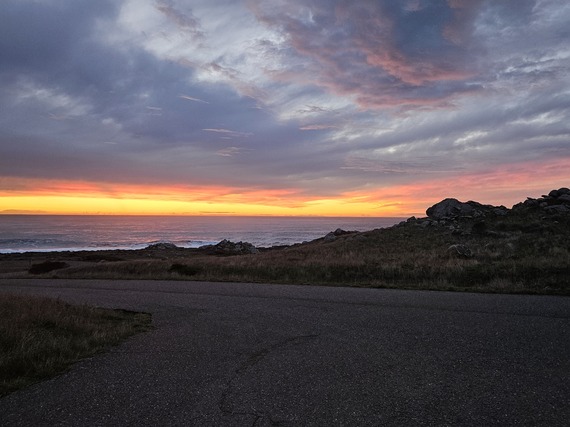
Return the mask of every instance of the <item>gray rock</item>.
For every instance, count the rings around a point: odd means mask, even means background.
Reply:
[[[324,236],[324,241],[326,242],[330,242],[336,240],[337,237],[334,232],[329,232],[328,234]]]
[[[214,245],[208,245],[201,248],[216,254],[230,255],[247,254],[255,254],[260,251],[252,244],[248,242],[242,242],[242,241],[235,243],[225,239]]]
[[[500,207],[496,207],[491,211],[497,216],[504,216],[508,215],[509,209],[504,206],[498,206]]]
[[[498,207],[489,205],[484,205],[475,201],[461,202],[456,199],[451,198],[447,198],[427,209],[426,213],[430,219],[437,220],[447,220],[462,217],[483,218],[489,215],[505,215],[508,213],[508,209],[502,205]]]
[[[527,199],[523,204],[528,207],[535,207],[539,205],[539,203],[537,199],[531,198],[527,198]]]
[[[324,240],[327,241],[332,241],[336,239],[337,237],[350,234],[354,234],[358,232],[354,231],[346,231],[340,228],[337,228],[334,232],[330,232],[326,235],[324,236]]]
[[[462,258],[470,258],[474,255],[473,254],[471,250],[467,245],[463,244],[456,244],[449,246],[447,251],[450,255]]]
[[[559,205],[553,205],[544,207],[544,211],[551,213],[561,213],[563,214],[570,213],[570,207],[569,207],[565,205],[561,204]]]
[[[450,218],[460,216],[472,214],[474,210],[470,205],[461,202],[456,199],[452,198],[447,198],[427,209],[426,213],[428,217],[439,220],[440,219]]]
[[[557,200],[564,203],[570,203],[570,194],[561,194],[563,195],[559,196]]]
[[[161,242],[157,243],[151,244],[146,247],[146,249],[157,250],[167,250],[178,249],[179,247],[172,243],[168,242]]]

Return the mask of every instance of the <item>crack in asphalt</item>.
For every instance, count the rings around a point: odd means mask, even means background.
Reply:
[[[300,335],[288,338],[261,349],[249,355],[246,360],[239,365],[234,371],[234,373],[226,384],[226,388],[221,394],[218,406],[220,410],[223,414],[232,416],[237,415],[251,416],[255,418],[252,423],[252,427],[255,427],[259,421],[266,417],[266,413],[257,411],[253,406],[249,412],[235,410],[230,402],[228,402],[229,397],[233,392],[235,386],[235,382],[249,370],[260,362],[268,355],[278,349],[283,348],[289,345],[296,345],[300,344],[304,341],[310,339],[317,338],[319,334],[310,334],[308,335]],[[270,415],[271,425],[276,425]]]

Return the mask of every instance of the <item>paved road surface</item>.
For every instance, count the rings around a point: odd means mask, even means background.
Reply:
[[[152,312],[156,330],[134,337],[110,352],[80,362],[63,375],[0,399],[0,426],[65,425],[73,426],[132,425],[258,426],[499,425],[521,425],[566,426],[570,417],[570,298],[471,294],[342,288],[179,282],[125,281],[84,281],[0,280],[0,290],[54,296],[68,301]]]

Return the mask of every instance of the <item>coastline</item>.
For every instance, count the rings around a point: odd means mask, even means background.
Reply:
[[[217,243],[225,239],[236,242],[245,241],[259,247],[284,246],[314,240],[337,228],[362,231],[391,226],[401,221],[404,218],[378,217],[380,218],[336,217],[226,217],[131,216],[0,216],[0,253],[120,250],[139,250],[156,243],[171,243],[182,248],[196,248]]]
[[[196,248],[185,248],[166,242],[154,244],[142,249],[63,252],[0,254],[0,278],[127,279],[239,282],[363,287],[557,295],[570,295],[570,190],[564,188],[537,199],[530,198],[510,208],[446,199],[427,209],[427,217],[418,218],[412,217],[393,226],[365,231],[348,231],[337,229],[308,242],[267,247],[257,246],[246,240],[223,239],[218,243]]]

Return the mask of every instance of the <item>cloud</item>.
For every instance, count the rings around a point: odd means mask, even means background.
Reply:
[[[50,2],[22,0],[3,3],[0,24],[0,173],[11,178],[153,185],[168,187],[179,183],[241,189],[252,187],[275,191],[294,188],[305,197],[332,197],[393,186],[406,186],[423,180],[484,173],[489,168],[515,168],[519,165],[552,164],[569,157],[570,137],[570,56],[569,7],[564,0],[507,0],[501,1],[419,0],[395,1],[302,0],[233,2],[222,0],[195,0],[191,6],[180,0],[145,0]],[[563,173],[543,168],[557,183]]]
[[[233,147],[227,147],[216,152],[217,155],[225,157],[230,157],[241,154],[242,152],[246,151],[246,149],[232,146]]]
[[[251,133],[241,132],[236,131],[227,129],[219,128],[204,128],[206,129],[201,129],[206,132],[210,132],[222,134],[225,136],[232,137],[246,137],[251,135]]]
[[[300,127],[300,130],[321,130],[336,129],[339,127],[338,126],[330,124],[311,124],[309,125],[304,125]]]
[[[198,98],[193,97],[186,95],[179,95],[179,98],[191,101],[203,103],[208,104],[210,103],[208,102]]]
[[[471,28],[480,1],[471,2],[469,7],[456,5],[452,7],[442,2],[421,2],[409,3],[402,9],[399,3],[386,1],[368,2],[337,1],[332,8],[330,2],[320,1],[311,2],[311,7],[302,1],[280,2],[256,2],[252,7],[259,19],[271,28],[279,28],[288,44],[290,52],[296,54],[305,67],[299,70],[283,70],[277,74],[283,77],[316,85],[343,96],[352,96],[362,108],[380,108],[396,106],[438,105],[457,95],[480,90],[476,77],[476,63],[470,58],[475,48],[472,44],[449,42],[450,27]]]
[[[182,31],[190,34],[193,38],[200,39],[204,37],[199,21],[192,13],[191,10],[184,12],[177,8],[174,1],[170,0],[157,0],[155,7],[168,18],[175,23],[178,28]]]

